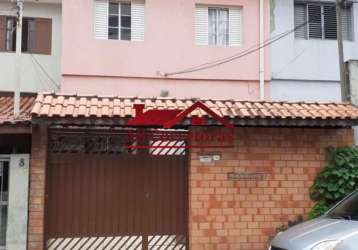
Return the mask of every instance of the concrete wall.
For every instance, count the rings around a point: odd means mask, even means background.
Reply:
[[[358,60],[352,60],[348,62],[349,79],[351,96],[351,100],[353,104],[358,106]],[[358,144],[358,127],[355,127],[355,134],[356,144]]]
[[[300,100],[335,101],[339,100],[340,92],[338,81],[339,81],[338,51],[336,40],[320,40],[316,39],[308,40],[294,38],[293,33],[272,45],[272,99],[277,100]],[[271,27],[273,36],[294,28],[294,0],[272,0],[272,23]],[[356,28],[355,28],[354,41],[344,41],[345,57],[346,60],[358,58],[358,33]],[[354,23],[354,28],[358,26],[358,5],[356,2],[353,7]]]
[[[63,52],[62,64],[64,77],[62,91],[84,93],[158,96],[161,90],[169,90],[171,96],[231,98],[257,99],[259,95],[257,91],[259,76],[259,53],[255,53],[242,59],[213,68],[197,72],[174,76],[171,80],[158,74],[158,72],[173,72],[233,55],[258,44],[259,40],[259,0],[220,0],[220,6],[240,6],[243,10],[243,26],[242,45],[237,47],[211,46],[199,46],[195,44],[195,4],[219,5],[217,0],[145,0],[145,36],[143,42],[108,40],[96,40],[93,33],[94,17],[94,0],[64,0],[63,5]],[[265,36],[269,38],[269,1],[267,0],[265,6]],[[270,81],[270,71],[269,49],[267,49],[266,71],[265,80]],[[250,81],[256,86],[247,86]],[[198,90],[193,94],[192,89]],[[213,97],[210,93],[215,92]],[[249,94],[252,90],[254,94]]]
[[[34,61],[30,54],[23,53],[21,61],[21,70],[15,69],[16,61],[15,53],[11,52],[0,52],[0,77],[0,91],[13,91],[17,72],[20,72],[21,76],[21,91],[28,92],[33,92],[55,90],[56,88],[46,75]],[[27,3],[24,4],[24,17],[37,17],[52,18],[52,55],[43,55],[35,54],[33,55],[38,61],[49,75],[57,84],[61,84],[61,39],[62,29],[61,4]],[[9,2],[11,1],[0,1],[0,5],[1,15],[10,14],[14,5]]]
[[[8,215],[8,223],[6,237],[6,250],[27,250],[27,232],[28,210],[28,200],[29,178],[29,155],[11,155],[10,160],[9,183],[9,192]]]
[[[340,102],[341,100],[341,96],[340,83],[335,81],[313,81],[291,80],[276,80],[271,81],[271,96],[273,100],[284,101],[314,101],[331,102],[329,101]]]
[[[353,104],[358,105],[358,60],[352,60],[348,62],[349,79],[351,95],[351,100]]]
[[[259,95],[259,81],[243,81],[205,80],[183,79],[161,79],[151,78],[111,77],[89,76],[68,76],[63,79],[62,91],[66,93],[72,93],[77,92],[87,94],[93,94],[129,96],[138,96],[151,97],[160,96],[161,93],[167,91],[168,95],[180,98],[202,98],[225,99],[252,100],[257,99]],[[266,98],[270,97],[270,89],[269,82],[265,82]]]

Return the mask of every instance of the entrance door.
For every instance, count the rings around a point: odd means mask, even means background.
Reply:
[[[75,152],[50,152],[47,173],[46,228],[46,243],[47,249],[162,249],[188,249],[187,227],[188,227],[187,215],[188,195],[187,166],[185,154],[175,155],[155,155],[136,152],[115,154],[102,151],[98,153],[90,152]]]

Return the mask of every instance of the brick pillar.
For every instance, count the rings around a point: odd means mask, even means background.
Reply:
[[[45,196],[45,175],[47,160],[47,152],[48,130],[47,126],[41,125],[34,125],[32,131],[32,145],[30,173],[30,185],[29,208],[28,248],[28,250],[44,250],[44,218]]]

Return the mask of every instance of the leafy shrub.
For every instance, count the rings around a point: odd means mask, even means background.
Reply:
[[[327,210],[354,190],[358,188],[358,147],[344,147],[340,148],[331,148],[328,150],[329,160],[327,167],[321,172],[317,176],[310,190],[311,199],[317,202],[310,213],[309,217],[312,219],[324,214]]]
[[[309,214],[309,219],[313,219],[318,217],[324,214],[330,207],[325,204],[322,202],[317,202],[313,207]]]

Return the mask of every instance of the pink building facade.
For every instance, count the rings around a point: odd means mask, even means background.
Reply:
[[[260,32],[260,0],[223,0],[219,2],[214,0],[153,0],[125,2],[117,2],[79,0],[75,1],[65,0],[63,4],[63,46],[62,67],[63,77],[62,92],[86,94],[133,96],[151,97],[156,96],[170,96],[180,98],[203,98],[252,100],[259,99],[260,59],[258,51],[242,58],[216,67],[195,72],[166,76],[165,74],[182,70],[237,54],[259,44]],[[265,49],[265,58],[264,62],[265,98],[269,98],[269,84],[271,77],[269,49]],[[269,26],[270,10],[269,1],[264,1],[264,40],[268,39],[270,33]],[[128,30],[133,34],[128,38]]]

